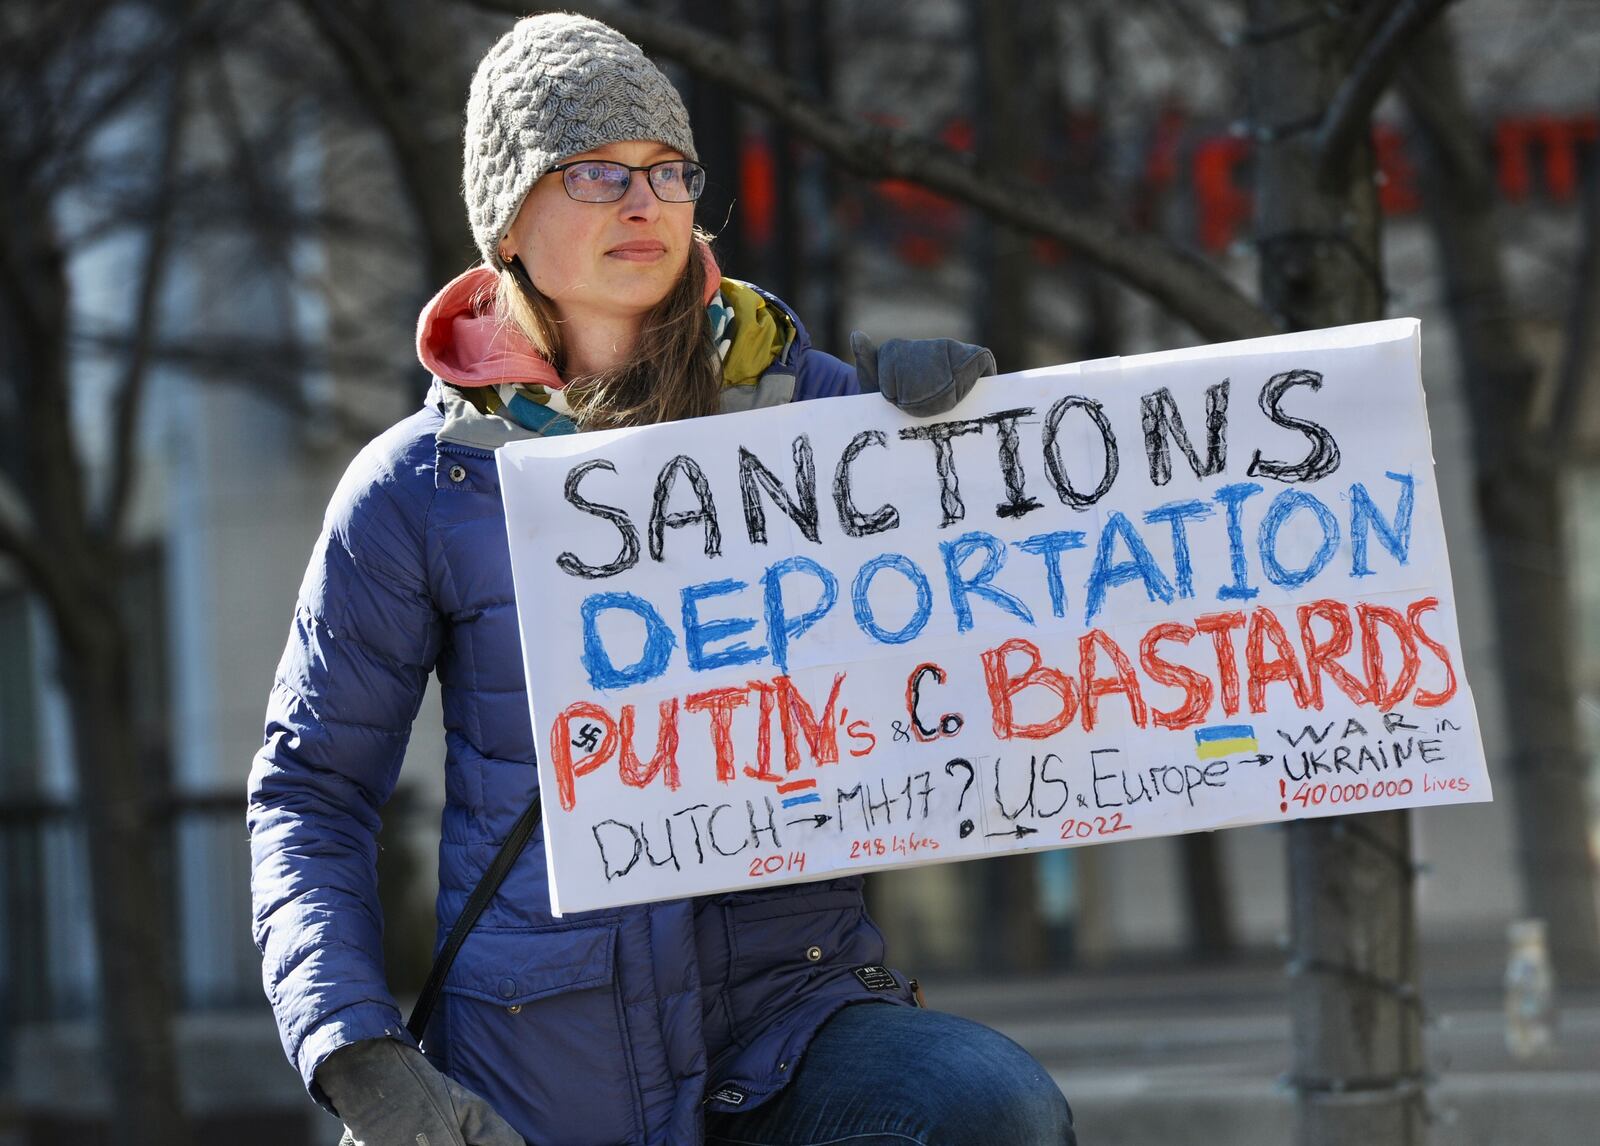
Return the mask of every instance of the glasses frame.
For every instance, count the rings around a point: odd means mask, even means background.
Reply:
[[[581,203],[601,205],[621,201],[628,193],[634,172],[646,172],[646,185],[659,201],[666,203],[692,203],[697,201],[704,193],[706,168],[695,161],[687,159],[670,159],[643,166],[628,165],[615,160],[586,159],[555,165],[548,170],[552,173],[561,173],[563,187],[569,198]],[[568,183],[565,173],[568,169],[594,164],[625,169],[629,174],[629,181],[615,198],[602,200],[579,198]],[[701,177],[699,190],[690,198],[681,200],[665,199],[650,177],[653,170],[672,164],[683,164],[687,172],[698,171]],[[685,187],[690,182],[686,178]]]

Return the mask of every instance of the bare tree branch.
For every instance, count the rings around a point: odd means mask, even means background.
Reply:
[[[1400,0],[1366,44],[1330,102],[1318,132],[1316,143],[1319,162],[1319,179],[1324,186],[1331,186],[1338,179],[1352,147],[1368,132],[1372,110],[1389,86],[1405,52],[1420,34],[1451,0]]]
[[[0,382],[10,390],[7,466],[26,476],[25,496],[38,534],[57,547],[56,560],[78,558],[78,530],[86,505],[81,454],[71,430],[66,340],[69,303],[65,256],[50,205],[27,180],[29,170],[0,145],[0,336],[6,352],[0,359]],[[11,142],[0,132],[0,144]]]
[[[784,76],[752,66],[739,47],[729,40],[608,0],[585,0],[564,6],[601,18],[646,48],[674,60],[758,106],[853,173],[868,179],[902,178],[980,210],[997,222],[1056,240],[1153,299],[1211,340],[1239,339],[1273,333],[1279,329],[1269,315],[1211,264],[1158,236],[1129,230],[1103,211],[1070,206],[1046,192],[997,173],[980,170],[965,157],[942,146],[884,126],[857,122],[825,106]],[[468,0],[477,7],[515,16],[526,12],[522,0]]]
[[[174,204],[174,224],[189,238],[194,236],[189,230],[241,230],[260,220],[248,204],[249,195],[239,196],[237,174],[207,177],[185,168],[183,200]],[[276,201],[270,215],[275,235],[336,235],[342,240],[365,243],[380,251],[387,244],[394,244],[395,232],[392,221],[378,221],[371,214],[321,205],[306,207]],[[113,211],[108,206],[102,219],[73,232],[74,253],[80,255],[102,244],[145,232],[165,209],[152,199],[148,202],[125,200]],[[289,260],[274,258],[278,265]],[[305,271],[296,272],[304,280]]]
[[[208,339],[165,339],[153,341],[149,352],[153,362],[184,370],[218,375],[219,385],[228,380],[220,376],[229,373],[248,375],[252,389],[267,380],[280,380],[296,377],[309,370],[331,370],[359,375],[377,375],[373,385],[391,386],[397,365],[415,367],[420,377],[423,370],[409,354],[391,355],[351,350],[344,346],[311,350],[302,342],[232,331]],[[112,355],[125,354],[133,341],[130,335],[120,329],[90,327],[75,332],[72,342],[75,349]]]
[[[424,244],[426,282],[441,282],[455,275],[474,258],[459,198],[457,136],[438,131],[429,85],[445,85],[449,60],[425,35],[429,26],[417,23],[438,13],[414,2],[396,14],[394,3],[378,9],[383,18],[359,11],[352,0],[298,0],[298,6],[345,68],[357,98],[378,125],[395,159],[401,185],[415,212]],[[394,34],[386,42],[377,38],[380,29]]]
[[[8,510],[0,510],[0,558],[10,559],[21,572],[27,585],[42,597],[55,615],[70,612],[72,593],[57,561],[53,559],[48,547],[38,540],[36,532],[21,529]],[[0,479],[0,488],[6,496],[0,497],[0,505],[20,507],[24,501],[5,479]]]
[[[209,63],[209,94],[215,118],[220,123],[231,158],[231,182],[242,189],[247,210],[246,223],[261,259],[273,272],[264,277],[272,298],[276,323],[291,360],[303,359],[294,314],[294,288],[295,270],[291,256],[293,231],[284,225],[284,202],[292,196],[274,192],[245,125],[245,121],[220,43],[213,42]],[[298,389],[302,379],[296,378],[287,383]]]
[[[343,63],[364,106],[377,118],[391,140],[410,135],[411,126],[404,122],[403,109],[390,96],[390,76],[387,66],[369,38],[363,34],[360,22],[346,6],[331,0],[301,0],[299,5]]]
[[[1414,69],[1408,68],[1399,73],[1398,81],[1408,112],[1427,136],[1437,160],[1452,178],[1461,180],[1473,188],[1487,186],[1491,178],[1484,152],[1475,135],[1454,130],[1454,114],[1435,91],[1419,78]]]
[[[151,356],[150,351],[159,323],[158,309],[170,264],[173,206],[177,188],[183,138],[189,53],[185,42],[171,74],[164,111],[157,176],[156,213],[148,231],[131,329],[133,336],[115,394],[112,428],[110,467],[99,531],[114,544],[119,538],[133,486],[139,419],[147,386]]]
[[[37,5],[26,15],[15,5],[0,10],[6,17],[0,27],[0,99],[10,114],[5,125],[8,153],[28,159],[30,173],[36,177],[42,158],[59,158],[66,134],[62,119],[66,104],[59,93],[83,93],[91,89],[86,81],[92,52],[75,50],[81,40],[92,39],[111,4],[86,0],[82,3],[53,5],[47,10]],[[42,82],[47,68],[55,86]],[[55,154],[46,154],[54,146]]]
[[[1600,373],[1600,163],[1592,163],[1587,177],[1582,215],[1582,232],[1564,335],[1564,344],[1558,371],[1548,430],[1551,448],[1559,464],[1569,459],[1574,443],[1585,390],[1593,385],[1596,375]]]
[[[96,97],[72,108],[72,121],[42,135],[34,162],[44,174],[37,180],[48,193],[53,193],[79,173],[79,166],[89,158],[92,149],[86,146],[88,139],[138,97],[152,78],[167,73],[172,59],[187,52],[200,28],[210,26],[220,12],[200,9],[174,21],[164,21],[154,39],[123,60],[115,83],[92,89]],[[105,60],[95,60],[96,67],[105,71]]]
[[[1155,7],[1159,8],[1168,19],[1179,25],[1192,42],[1196,42],[1215,54],[1225,53],[1232,50],[1225,36],[1211,21],[1209,14],[1200,10],[1199,6],[1187,0],[1157,0]]]
[[[396,361],[380,355],[341,351],[312,355],[297,341],[230,336],[217,342],[153,341],[148,350],[151,362],[202,374],[208,386],[236,386],[302,418],[316,418],[330,425],[337,434],[353,442],[365,442],[388,427],[388,421],[336,403],[320,403],[309,400],[297,383],[312,368],[333,369],[358,377],[382,379],[371,384],[387,390],[397,369]],[[133,339],[123,333],[80,332],[73,342],[78,346],[115,354],[128,354]]]
[[[286,195],[274,194],[265,177],[246,129],[222,44],[214,38],[207,38],[207,59],[202,67],[206,106],[226,142],[227,159],[219,185],[240,203],[242,210],[238,223],[252,231],[260,254],[276,271],[287,271],[290,265],[288,235],[293,233],[289,228],[277,226],[289,208]],[[290,118],[285,109],[275,109],[273,119],[282,121]]]
[[[0,299],[11,311],[23,337],[32,338],[48,328],[47,305],[39,299],[32,278],[24,266],[25,255],[11,239],[10,227],[0,226]],[[0,204],[8,204],[19,196],[19,189],[14,189],[4,175],[0,173]]]

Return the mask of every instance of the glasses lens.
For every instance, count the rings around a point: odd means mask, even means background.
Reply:
[[[697,164],[686,160],[675,160],[653,165],[649,170],[649,177],[652,188],[660,199],[667,202],[689,202],[698,199],[704,187],[705,177],[704,169]]]
[[[583,162],[567,167],[563,172],[564,185],[569,195],[579,201],[600,203],[615,201],[622,198],[627,192],[631,176],[627,167],[619,163],[595,160]]]

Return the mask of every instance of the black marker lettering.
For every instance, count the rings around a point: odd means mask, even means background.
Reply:
[[[711,812],[707,822],[707,833],[714,850],[724,856],[734,856],[745,850],[750,844],[749,837],[743,840],[739,848],[730,851],[723,849],[717,841],[715,830],[715,819],[719,813],[730,808],[732,804],[718,804]]]
[[[576,466],[569,472],[564,485],[564,496],[569,503],[579,510],[611,522],[622,536],[622,547],[615,559],[605,565],[593,566],[584,562],[571,552],[564,552],[556,558],[558,567],[570,575],[588,579],[598,579],[612,576],[632,568],[639,560],[640,549],[638,532],[626,512],[618,508],[590,502],[578,493],[578,486],[585,475],[599,468],[615,474],[616,466],[608,460],[602,458],[588,461]]]
[[[658,562],[663,559],[664,531],[667,527],[678,528],[704,522],[704,552],[707,557],[720,556],[721,536],[710,485],[697,462],[687,455],[677,455],[661,469],[655,488],[649,528],[649,545],[651,558]],[[696,510],[667,513],[666,507],[679,474],[687,478],[699,504]]]
[[[1026,495],[1024,471],[1020,459],[1017,423],[1020,418],[1033,416],[1034,408],[1028,407],[1003,411],[984,416],[980,421],[997,426],[998,458],[1006,489],[1006,500],[996,506],[996,515],[1002,519],[1017,518],[1042,507],[1039,501]]]
[[[763,797],[766,811],[766,821],[765,825],[758,824],[753,802],[747,799],[747,808],[751,832],[751,841],[759,848],[759,837],[764,832],[770,834],[772,838],[772,846],[779,849],[783,846],[776,829],[774,808],[770,798]]]
[[[612,819],[607,819],[594,824],[591,829],[600,852],[603,872],[607,881],[627,875],[637,863],[643,850],[641,833],[628,824]],[[608,826],[620,830],[631,838],[632,850],[626,863],[618,866],[607,851],[605,841],[602,837],[601,829]]]
[[[859,432],[846,447],[836,468],[833,495],[841,527],[849,537],[862,537],[898,528],[900,521],[898,512],[892,505],[886,504],[866,516],[855,508],[852,496],[850,467],[861,452],[869,445],[886,446],[886,436],[878,429]]]
[[[763,489],[809,541],[819,543],[818,512],[815,465],[812,446],[807,434],[796,435],[793,445],[793,458],[795,473],[795,495],[791,497],[778,477],[748,450],[741,446],[739,452],[740,487],[747,532],[753,544],[767,544],[766,519],[760,496]]]
[[[931,442],[934,448],[935,471],[940,483],[940,495],[942,515],[941,529],[964,518],[964,505],[961,500],[951,441],[954,437],[983,432],[984,419],[963,419],[932,424],[908,427],[898,431],[902,440],[923,440]]]
[[[1202,463],[1186,431],[1179,409],[1169,389],[1164,387],[1142,397],[1142,425],[1151,482],[1158,487],[1169,484],[1172,474],[1169,440],[1177,445],[1197,478],[1223,473],[1226,465],[1226,425],[1230,381],[1226,379],[1206,389],[1206,460]]]
[[[1114,433],[1100,403],[1081,395],[1070,395],[1057,401],[1046,415],[1043,437],[1043,449],[1047,473],[1062,503],[1076,509],[1084,509],[1094,504],[1110,490],[1117,476],[1119,465],[1118,449]],[[1098,486],[1088,495],[1077,493],[1065,472],[1058,440],[1060,425],[1066,413],[1073,409],[1082,409],[1095,424],[1102,438],[1104,457],[1104,474]]]
[[[1260,409],[1274,424],[1301,432],[1311,441],[1311,449],[1301,462],[1293,464],[1264,460],[1260,451],[1256,451],[1247,472],[1249,476],[1265,476],[1285,482],[1312,482],[1329,475],[1340,465],[1340,451],[1331,433],[1318,423],[1289,415],[1281,410],[1280,404],[1285,393],[1294,386],[1305,385],[1315,392],[1322,387],[1322,374],[1309,370],[1292,370],[1272,376],[1263,388],[1259,400]]]

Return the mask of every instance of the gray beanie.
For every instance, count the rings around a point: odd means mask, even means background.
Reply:
[[[693,159],[697,158],[686,109],[677,91],[640,48],[614,29],[590,18],[568,13],[549,13],[520,19],[482,58],[472,81],[466,115],[463,189],[474,237],[486,263],[501,268],[497,245],[535,181],[566,157],[610,143],[637,140],[659,141]]]

